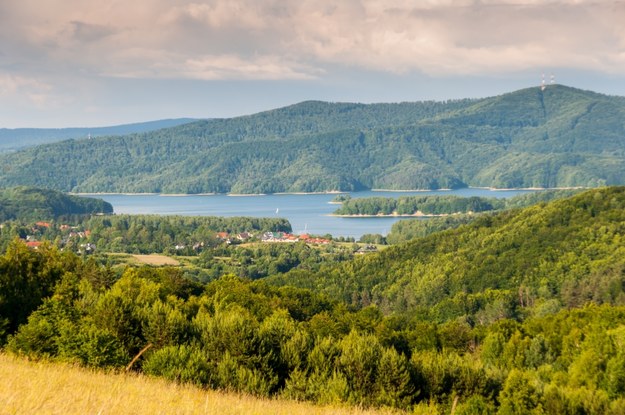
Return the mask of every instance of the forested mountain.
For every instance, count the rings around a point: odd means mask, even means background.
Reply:
[[[79,141],[73,140],[34,148],[1,157],[0,185],[26,184],[78,192],[142,192],[187,193],[219,192],[250,193],[344,190],[356,190],[372,188],[412,189],[456,188],[465,186],[520,187],[587,187],[621,184],[625,181],[625,98],[608,96],[558,85],[550,85],[545,90],[530,88],[491,98],[453,101],[363,105],[308,102],[244,117],[202,121],[148,133]]]
[[[564,307],[576,307],[591,301],[598,303],[625,304],[625,186],[588,191],[571,198],[481,217],[465,226],[419,238],[411,242],[391,247],[375,255],[370,255],[355,261],[326,267],[317,273],[293,272],[273,279],[277,283],[316,289],[358,306],[375,304],[388,312],[414,312],[437,321],[445,321],[466,315],[474,321],[489,321],[503,317],[517,318],[524,313],[523,308],[532,306],[536,312],[554,311]]]
[[[180,118],[178,119],[168,119],[106,127],[84,128],[18,128],[14,129],[0,128],[0,153],[9,151],[13,151],[28,147],[71,139],[81,139],[93,137],[130,134],[151,131],[185,124],[197,120],[189,118]]]
[[[75,215],[105,213],[113,213],[113,208],[111,204],[100,199],[67,195],[58,191],[19,186],[7,189],[0,189],[0,221],[15,220],[49,220],[65,215]]]

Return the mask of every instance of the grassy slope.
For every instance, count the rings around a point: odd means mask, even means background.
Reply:
[[[27,361],[11,356],[0,354],[0,376],[3,380],[0,384],[0,414],[141,414],[279,414],[289,415],[296,414],[336,414],[341,415],[390,414],[390,411],[363,410],[353,408],[323,407],[290,401],[271,400],[205,390],[191,386],[179,385],[157,379],[134,375],[97,373],[69,365]]]

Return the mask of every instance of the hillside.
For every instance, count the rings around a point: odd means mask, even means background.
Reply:
[[[530,88],[491,98],[445,102],[429,102],[368,105],[308,102],[244,117],[196,122],[154,132],[86,141],[68,141],[34,148],[1,157],[0,186],[24,184],[75,192],[256,193],[341,190],[345,191],[375,188],[406,189],[454,188],[468,186],[499,187],[591,187],[622,184],[625,178],[625,98],[608,96],[553,84],[545,90]]]
[[[15,220],[48,220],[67,215],[75,215],[105,213],[113,213],[113,208],[111,204],[102,200],[91,198],[68,195],[58,191],[20,186],[20,187],[5,189],[0,189],[0,221]]]
[[[98,373],[69,365],[27,361],[0,353],[0,374],[4,380],[0,386],[0,399],[3,413],[13,413],[86,414],[90,413],[122,415],[127,414],[152,414],[161,413],[220,415],[251,414],[266,415],[283,414],[309,414],[368,415],[397,413],[389,410],[367,410],[334,406],[318,406],[310,404],[264,399],[230,393],[210,391],[192,386],[182,386],[174,383],[148,377],[117,373]]]
[[[170,119],[120,125],[107,127],[81,128],[18,128],[14,129],[0,128],[0,153],[14,151],[28,147],[71,139],[85,139],[89,137],[96,137],[118,135],[122,135],[145,132],[182,125],[197,120],[188,118],[181,118],[179,119]]]
[[[625,186],[588,191],[571,198],[481,217],[459,228],[430,235],[351,262],[328,266],[314,274],[299,271],[273,278],[274,283],[315,289],[357,306],[376,304],[387,312],[419,312],[438,322],[466,315],[473,319],[487,319],[523,316],[525,307],[533,306],[556,310],[562,307],[577,307],[588,302],[619,304],[625,303],[625,240],[621,237],[625,232]]]
[[[269,398],[281,398],[360,407],[393,407],[414,413],[459,414],[621,414],[625,404],[625,186],[586,191],[571,198],[481,217],[473,223],[335,265],[331,259],[321,268],[302,269],[254,281],[226,273],[205,284],[186,277],[180,268],[120,265],[80,257],[46,244],[34,251],[15,239],[0,257],[0,342],[6,352],[27,356],[33,360],[48,359],[108,370],[121,370],[133,361],[132,371],[216,390],[227,390]],[[34,390],[11,382],[17,377],[17,369],[6,381],[20,392]],[[240,256],[239,263],[254,266],[253,258]],[[73,392],[78,382],[64,382]],[[129,385],[125,398],[136,395]],[[207,255],[205,265],[219,259]],[[12,391],[11,402],[21,395]],[[93,399],[100,395],[86,392]]]

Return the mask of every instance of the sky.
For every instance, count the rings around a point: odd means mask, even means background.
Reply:
[[[0,128],[47,128],[103,126],[179,117],[207,118],[240,116],[309,100],[362,103],[437,100],[492,96],[540,85],[543,73],[549,83],[552,73],[559,84],[625,97],[625,1],[577,0],[131,0],[0,0]]]

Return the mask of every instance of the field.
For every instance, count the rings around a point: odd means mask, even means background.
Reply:
[[[393,414],[389,411],[363,410],[354,408],[322,407],[294,401],[259,399],[253,397],[205,390],[195,387],[174,384],[163,380],[128,374],[96,372],[66,364],[28,361],[0,353],[0,377],[4,380],[0,384],[0,414],[212,414],[232,415],[237,414],[248,414],[321,415],[325,414],[354,415]]]
[[[170,257],[163,255],[153,254],[148,255],[132,255],[137,261],[144,264],[160,266],[168,265],[172,266],[176,266],[180,265],[180,262]]]

